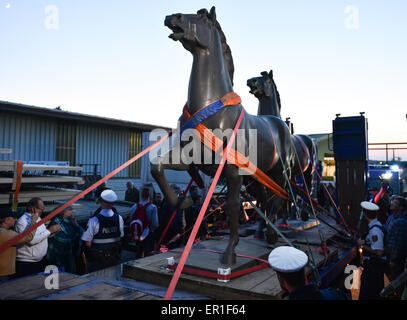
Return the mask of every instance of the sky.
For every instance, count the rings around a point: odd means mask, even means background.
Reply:
[[[152,0],[148,1],[132,0],[107,1],[103,0],[0,0],[0,100],[50,108],[60,106],[63,110],[175,128],[187,97],[189,76],[192,64],[192,56],[180,43],[167,38],[171,32],[164,24],[165,16],[175,13],[193,13],[202,8],[216,7],[217,16],[232,51],[235,66],[234,91],[241,96],[243,105],[249,113],[256,114],[258,101],[249,91],[246,80],[272,69],[282,102],[282,118],[290,117],[296,133],[330,133],[336,113],[342,116],[357,116],[363,111],[368,121],[368,142],[407,142],[407,18],[407,1],[385,0],[260,0],[254,1],[232,0],[205,1],[197,0]],[[396,151],[396,155],[407,161],[407,151]],[[377,157],[385,157],[382,151]]]

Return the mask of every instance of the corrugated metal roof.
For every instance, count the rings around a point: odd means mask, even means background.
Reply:
[[[67,119],[75,121],[86,122],[90,122],[112,126],[120,127],[124,127],[142,130],[143,131],[150,131],[155,129],[160,128],[167,130],[171,130],[171,128],[153,125],[109,118],[95,116],[93,115],[84,114],[66,111],[57,109],[53,109],[22,104],[5,101],[0,101],[0,111],[29,114],[43,117],[47,117],[59,119]]]

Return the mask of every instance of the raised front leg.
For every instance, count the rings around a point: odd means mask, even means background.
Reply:
[[[221,263],[227,265],[232,265],[236,263],[236,257],[235,248],[239,241],[239,236],[238,232],[240,212],[240,203],[239,199],[242,182],[242,178],[238,172],[238,168],[232,165],[225,165],[224,172],[226,177],[227,183],[227,193],[226,212],[229,217],[229,221],[230,233],[229,243],[226,249],[221,258]]]
[[[180,171],[186,171],[189,169],[189,165],[182,163],[182,161],[178,161],[181,163],[173,163],[173,152],[180,152],[177,148],[175,151],[171,150],[165,155],[161,157],[156,158],[154,162],[151,165],[151,173],[153,177],[156,181],[165,198],[166,198],[170,205],[175,208],[179,205],[179,209],[184,209],[188,207],[192,206],[192,200],[186,196],[185,199],[180,199],[179,197],[170,186],[165,176],[164,170],[168,169]],[[182,201],[180,205],[178,201]]]

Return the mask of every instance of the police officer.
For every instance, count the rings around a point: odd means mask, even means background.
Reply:
[[[101,194],[100,200],[101,210],[97,215],[89,219],[87,229],[83,234],[81,239],[86,243],[85,253],[87,258],[88,272],[90,272],[119,264],[121,256],[121,248],[120,241],[124,234],[123,226],[124,224],[122,217],[112,210],[114,203],[117,199],[116,193],[112,190],[104,190]]]
[[[293,247],[287,246],[281,246],[274,249],[270,254],[268,260],[270,265],[274,270],[276,272],[281,288],[288,292],[288,296],[289,300],[347,300],[347,298],[344,294],[337,290],[331,289],[326,289],[320,290],[314,283],[306,284],[305,266],[307,265],[308,257],[304,252]]]
[[[384,274],[386,261],[384,255],[384,228],[377,218],[377,214],[379,211],[379,206],[371,202],[363,201],[361,205],[363,211],[363,215],[368,224],[368,232],[361,238],[363,239],[357,241],[358,246],[362,248],[363,262],[363,272],[361,278],[361,285],[360,289],[359,300],[375,300],[380,299],[380,293],[384,286]]]

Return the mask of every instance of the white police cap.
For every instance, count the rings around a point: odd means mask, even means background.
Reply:
[[[281,246],[274,249],[270,254],[268,260],[271,267],[276,271],[286,273],[295,272],[300,270],[305,267],[308,261],[308,256],[304,252],[293,247],[287,246]]]
[[[378,211],[380,207],[375,204],[371,202],[367,201],[364,201],[360,203],[361,207],[366,210],[371,211]]]
[[[113,190],[107,189],[109,190],[104,190],[101,194],[101,199],[102,199],[107,202],[112,203],[116,201],[117,200],[117,196],[115,192]]]

